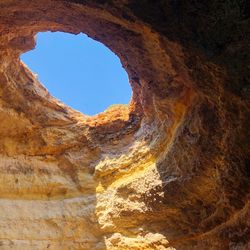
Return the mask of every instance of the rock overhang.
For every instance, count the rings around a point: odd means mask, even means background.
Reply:
[[[228,73],[228,63],[225,67],[225,56],[222,51],[219,59],[212,59],[196,44],[204,45],[204,36],[194,42],[195,35],[192,24],[184,12],[183,16],[188,22],[180,22],[180,11],[188,5],[171,7],[166,5],[166,13],[159,11],[158,4],[118,2],[112,1],[4,1],[1,5],[0,31],[1,87],[1,115],[2,123],[0,128],[1,142],[1,195],[0,208],[2,212],[1,222],[3,246],[7,249],[13,243],[15,247],[28,249],[49,247],[56,249],[163,249],[171,246],[183,249],[198,248],[222,249],[238,244],[235,237],[238,222],[243,230],[240,244],[245,241],[244,230],[246,226],[242,220],[247,216],[248,207],[246,198],[248,187],[245,172],[246,142],[241,136],[246,127],[247,102],[238,96],[238,89],[228,88],[225,82],[232,80],[232,75]],[[35,47],[35,33],[48,30],[68,32],[75,34],[82,32],[103,43],[118,55],[128,73],[133,91],[133,97],[128,109],[115,109],[91,118],[77,112],[56,101],[40,84],[32,74],[19,60],[20,54]],[[164,26],[167,12],[177,27],[175,36],[171,25]],[[212,42],[208,40],[209,50],[218,54]],[[9,231],[5,225],[13,224],[18,219],[18,224]],[[9,212],[14,215],[14,221],[9,218]],[[145,13],[139,11],[144,5]],[[27,229],[22,234],[20,227]],[[183,37],[190,38],[187,42]]]

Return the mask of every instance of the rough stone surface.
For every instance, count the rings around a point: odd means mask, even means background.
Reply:
[[[0,249],[38,250],[43,249],[84,249],[111,250],[175,249],[179,250],[200,249],[208,250],[229,249],[246,250],[250,248],[249,193],[249,105],[250,95],[249,72],[249,2],[244,0],[206,1],[96,0],[65,1],[61,0],[0,0],[0,7]],[[20,54],[35,47],[35,33],[48,30],[69,32],[75,34],[82,32],[103,43],[119,56],[128,73],[133,91],[133,97],[128,108],[113,108],[94,117],[89,117],[71,109],[52,97],[31,72],[19,59]]]

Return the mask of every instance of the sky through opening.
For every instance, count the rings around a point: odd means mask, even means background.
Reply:
[[[87,115],[93,115],[102,112],[111,105],[116,104],[128,104],[131,97],[131,89],[126,71],[122,67],[121,63],[118,57],[104,45],[90,38],[83,34],[75,35],[59,32],[45,32],[37,34],[37,43],[36,48],[21,55],[21,59],[37,76],[39,80],[49,91],[52,95],[63,102],[67,105]]]

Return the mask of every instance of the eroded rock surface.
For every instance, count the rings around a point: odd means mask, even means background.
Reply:
[[[2,0],[0,4],[0,199],[0,249],[38,250],[43,249],[97,249],[102,250],[185,249],[249,249],[249,161],[249,8],[246,1],[162,1],[104,0],[100,1]],[[35,47],[35,33],[50,30],[76,34],[83,32],[106,45],[119,56],[128,73],[133,91],[133,97],[128,108],[113,108],[94,117],[89,117],[71,109],[52,97],[31,72],[19,59],[20,54]]]

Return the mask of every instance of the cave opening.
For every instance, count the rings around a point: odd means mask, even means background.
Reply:
[[[39,32],[36,37],[36,47],[32,50],[22,54],[20,58],[32,71],[38,79],[48,90],[53,96],[72,108],[81,112],[87,115],[95,115],[111,107],[118,105],[127,105],[131,99],[132,91],[129,82],[128,76],[119,59],[111,50],[101,43],[96,41],[81,33],[77,35],[61,32]]]

